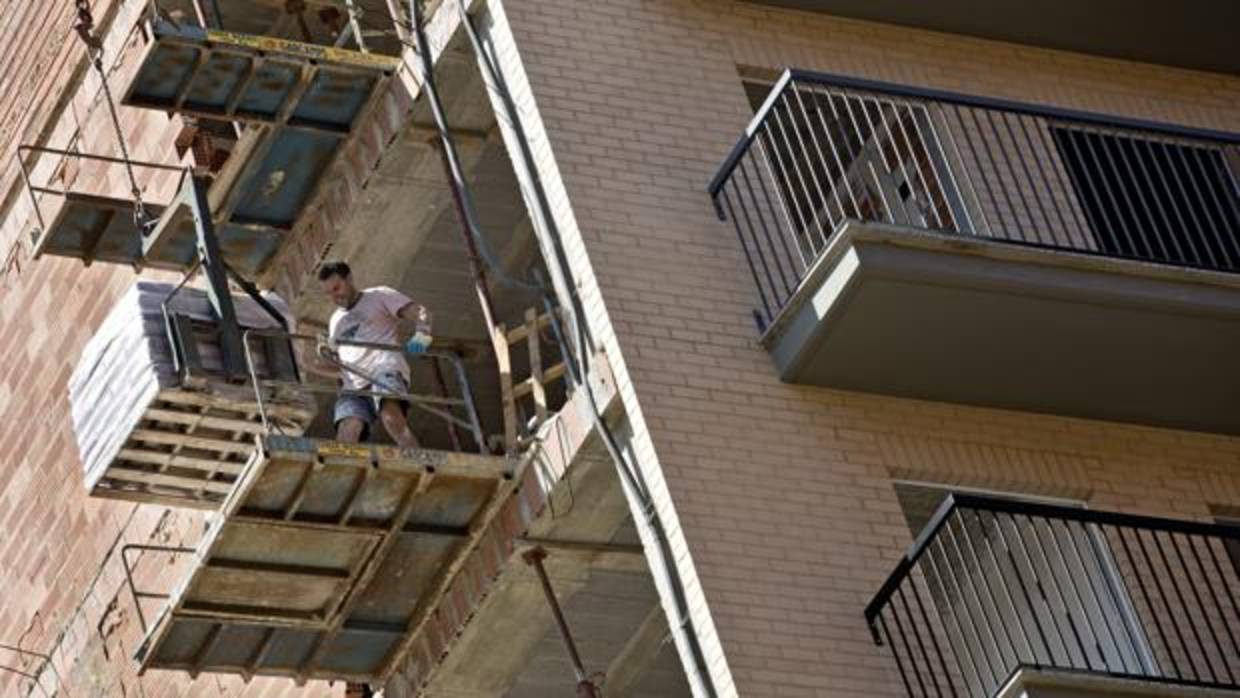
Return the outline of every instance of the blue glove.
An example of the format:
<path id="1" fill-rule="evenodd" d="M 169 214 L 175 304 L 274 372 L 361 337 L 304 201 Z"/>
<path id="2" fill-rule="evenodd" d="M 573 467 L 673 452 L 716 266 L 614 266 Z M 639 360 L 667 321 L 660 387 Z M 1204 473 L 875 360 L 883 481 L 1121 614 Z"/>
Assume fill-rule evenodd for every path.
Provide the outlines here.
<path id="1" fill-rule="evenodd" d="M 432 339 L 430 335 L 422 331 L 418 331 L 406 342 L 405 347 L 406 352 L 411 355 L 418 355 L 424 353 L 430 346 Z"/>

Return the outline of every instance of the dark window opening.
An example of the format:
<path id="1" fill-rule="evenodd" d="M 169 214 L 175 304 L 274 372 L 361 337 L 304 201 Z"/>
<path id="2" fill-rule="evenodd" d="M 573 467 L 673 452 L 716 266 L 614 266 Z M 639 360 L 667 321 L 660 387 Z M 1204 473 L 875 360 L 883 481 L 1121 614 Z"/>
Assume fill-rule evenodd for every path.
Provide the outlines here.
<path id="1" fill-rule="evenodd" d="M 1240 199 L 1227 154 L 1221 148 L 1113 134 L 1077 127 L 1051 126 L 1051 132 L 1100 250 L 1108 255 L 1227 271 L 1240 271 Z"/>

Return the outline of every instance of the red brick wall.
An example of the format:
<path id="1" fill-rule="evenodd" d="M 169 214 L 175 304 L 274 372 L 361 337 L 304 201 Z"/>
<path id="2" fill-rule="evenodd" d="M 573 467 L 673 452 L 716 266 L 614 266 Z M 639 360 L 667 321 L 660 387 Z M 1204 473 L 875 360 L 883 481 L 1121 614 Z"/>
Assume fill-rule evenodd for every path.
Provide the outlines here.
<path id="1" fill-rule="evenodd" d="M 31 210 L 23 192 L 16 187 L 15 148 L 20 143 L 78 147 L 87 152 L 116 155 L 116 139 L 92 75 L 80 80 L 83 52 L 71 30 L 73 3 L 68 0 L 5 3 L 0 15 L 0 179 L 0 357 L 0 591 L 0 643 L 51 657 L 49 661 L 0 648 L 0 696 L 45 695 L 14 671 L 37 675 L 46 694 L 82 696 L 225 696 L 342 695 L 342 685 L 297 687 L 290 681 L 256 680 L 247 686 L 237 678 L 204 676 L 193 682 L 185 674 L 156 672 L 138 678 L 132 656 L 143 635 L 124 577 L 118 550 L 125 542 L 191 546 L 202 532 L 201 515 L 87 498 L 82 482 L 81 467 L 70 419 L 66 383 L 83 346 L 116 299 L 136 278 L 130 269 L 106 265 L 89 267 L 62 258 L 30 259 Z M 175 163 L 172 139 L 180 129 L 177 120 L 155 111 L 121 109 L 123 127 L 135 157 Z M 108 63 L 132 57 L 135 12 L 144 2 L 125 2 L 112 25 L 105 54 Z M 149 591 L 166 591 L 178 580 L 180 567 L 165 556 L 135 557 L 140 586 Z M 86 167 L 75 181 L 128 191 L 120 170 L 99 171 Z M 111 0 L 95 1 L 95 18 L 103 27 L 117 5 Z M 148 620 L 157 612 L 158 603 L 149 600 L 143 604 Z M 123 81 L 124 63 L 110 81 L 114 87 Z"/>

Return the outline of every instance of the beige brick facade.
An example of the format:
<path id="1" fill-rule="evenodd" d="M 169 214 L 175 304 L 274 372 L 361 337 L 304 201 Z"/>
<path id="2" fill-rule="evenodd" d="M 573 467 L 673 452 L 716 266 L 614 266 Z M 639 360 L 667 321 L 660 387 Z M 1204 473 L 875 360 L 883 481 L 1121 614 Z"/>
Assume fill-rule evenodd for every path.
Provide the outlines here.
<path id="1" fill-rule="evenodd" d="M 590 262 L 580 273 L 595 329 L 609 350 L 636 434 L 633 448 L 658 489 L 694 600 L 695 620 L 707 643 L 720 693 L 753 696 L 849 696 L 898 694 L 894 670 L 871 643 L 860 612 L 911 539 L 891 486 L 896 478 L 1083 499 L 1093 508 L 1209 519 L 1211 505 L 1234 505 L 1240 495 L 1240 441 L 1230 438 L 897 399 L 780 384 L 749 316 L 757 296 L 732 230 L 717 221 L 703 189 L 752 114 L 737 68 L 778 69 L 785 66 L 1225 130 L 1240 129 L 1240 80 L 726 2 L 565 2 L 505 3 L 499 23 L 511 26 L 524 73 L 506 58 L 572 253 Z"/>

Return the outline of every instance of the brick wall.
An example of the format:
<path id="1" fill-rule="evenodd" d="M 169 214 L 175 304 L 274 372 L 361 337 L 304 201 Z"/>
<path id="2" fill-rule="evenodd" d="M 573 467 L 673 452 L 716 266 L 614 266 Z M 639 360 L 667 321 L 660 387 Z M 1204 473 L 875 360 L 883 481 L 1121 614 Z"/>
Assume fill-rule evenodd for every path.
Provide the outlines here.
<path id="1" fill-rule="evenodd" d="M 31 259 L 30 232 L 35 220 L 28 199 L 18 186 L 15 153 L 17 144 L 39 144 L 116 156 L 116 138 L 99 95 L 99 79 L 84 71 L 83 52 L 71 30 L 73 4 L 70 0 L 6 3 L 0 15 L 0 188 L 0 354 L 0 584 L 0 643 L 32 654 L 0 648 L 0 696 L 226 696 L 343 695 L 342 685 L 297 687 L 290 681 L 257 680 L 246 686 L 238 678 L 204 676 L 192 682 L 185 674 L 155 672 L 138 678 L 132 656 L 143 634 L 125 579 L 119 551 L 124 544 L 193 545 L 203 530 L 199 514 L 86 498 L 65 385 L 83 347 L 116 299 L 136 278 L 130 269 L 104 265 L 85 268 L 77 262 L 55 258 Z M 133 29 L 143 2 L 95 1 L 94 12 L 98 26 L 107 29 L 105 54 L 114 87 L 122 83 L 138 47 Z M 173 140 L 182 127 L 177 119 L 155 111 L 121 109 L 122 127 L 135 158 L 176 164 Z M 74 166 L 44 158 L 36 167 L 36 176 L 100 192 L 123 194 L 130 188 L 119 167 Z M 181 577 L 183 565 L 165 554 L 131 554 L 140 588 L 165 592 Z M 173 181 L 142 175 L 140 180 L 150 198 L 166 196 Z M 142 605 L 149 622 L 159 605 L 150 599 Z"/>
<path id="2" fill-rule="evenodd" d="M 1234 131 L 1240 129 L 1240 79 L 1108 60 L 732 3 L 701 0 L 542 0 L 491 4 L 489 26 L 528 129 L 540 172 L 578 274 L 595 334 L 609 352 L 634 435 L 631 445 L 647 473 L 666 519 L 720 694 L 754 696 L 893 696 L 899 693 L 891 664 L 873 647 L 860 611 L 911 539 L 890 482 L 898 478 L 1081 498 L 1094 507 L 1193 518 L 1209 517 L 1210 506 L 1240 503 L 1240 439 L 890 398 L 781 384 L 760 347 L 749 311 L 758 301 L 733 232 L 717 221 L 704 188 L 752 114 L 738 78 L 738 67 L 777 68 L 788 65 L 897 82 Z"/>

